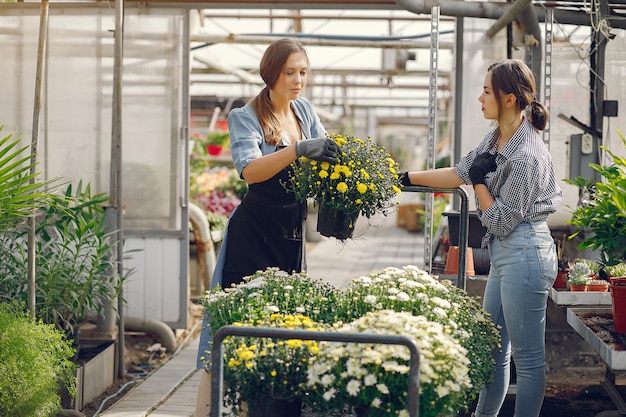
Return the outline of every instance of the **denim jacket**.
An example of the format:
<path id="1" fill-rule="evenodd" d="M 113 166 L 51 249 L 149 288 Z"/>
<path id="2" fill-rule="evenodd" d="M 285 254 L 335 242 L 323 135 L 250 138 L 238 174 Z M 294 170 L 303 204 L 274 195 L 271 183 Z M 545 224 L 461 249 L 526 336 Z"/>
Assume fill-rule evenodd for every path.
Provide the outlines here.
<path id="1" fill-rule="evenodd" d="M 276 146 L 265 141 L 261 125 L 252 107 L 248 103 L 245 106 L 231 110 L 228 117 L 228 124 L 230 136 L 230 143 L 231 153 L 234 165 L 240 176 L 243 170 L 253 159 L 275 152 Z M 298 119 L 305 138 L 317 138 L 325 136 L 326 131 L 315 111 L 313 103 L 304 96 L 292 101 L 291 105 Z"/>

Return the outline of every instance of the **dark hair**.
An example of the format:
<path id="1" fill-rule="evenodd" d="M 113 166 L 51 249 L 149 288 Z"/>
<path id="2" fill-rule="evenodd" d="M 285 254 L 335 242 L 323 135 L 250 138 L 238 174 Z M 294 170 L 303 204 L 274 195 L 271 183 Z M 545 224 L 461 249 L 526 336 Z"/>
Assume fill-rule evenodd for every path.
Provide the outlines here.
<path id="1" fill-rule="evenodd" d="M 295 40 L 287 38 L 283 38 L 273 42 L 265 51 L 260 63 L 260 75 L 266 85 L 258 95 L 251 100 L 251 106 L 253 107 L 263 129 L 265 140 L 273 144 L 277 144 L 280 140 L 282 132 L 280 124 L 273 114 L 271 100 L 270 102 L 269 90 L 274 87 L 290 55 L 297 52 L 301 52 L 306 55 L 308 64 L 308 56 L 302 44 Z"/>
<path id="2" fill-rule="evenodd" d="M 515 59 L 510 59 L 489 65 L 488 72 L 491 72 L 491 80 L 493 91 L 499 106 L 499 117 L 502 112 L 502 104 L 501 99 L 503 95 L 510 94 L 515 94 L 517 106 L 519 111 L 523 111 L 529 106 L 529 111 L 530 121 L 536 130 L 543 130 L 547 123 L 549 115 L 547 108 L 536 100 L 536 84 L 534 75 L 530 69 L 523 61 Z"/>

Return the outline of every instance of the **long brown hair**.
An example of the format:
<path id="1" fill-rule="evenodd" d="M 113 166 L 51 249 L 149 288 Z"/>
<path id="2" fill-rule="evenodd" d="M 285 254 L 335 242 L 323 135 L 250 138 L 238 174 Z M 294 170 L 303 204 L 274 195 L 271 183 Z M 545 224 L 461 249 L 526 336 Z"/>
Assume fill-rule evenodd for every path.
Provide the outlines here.
<path id="1" fill-rule="evenodd" d="M 269 92 L 275 85 L 282 71 L 287 60 L 292 53 L 301 52 L 305 54 L 308 63 L 308 56 L 302 44 L 295 40 L 287 38 L 282 38 L 272 43 L 266 50 L 260 62 L 260 75 L 266 85 L 258 95 L 252 99 L 250 103 L 256 114 L 260 122 L 264 135 L 266 141 L 275 145 L 280 141 L 282 130 L 280 124 L 272 112 L 272 105 L 270 99 Z"/>
<path id="2" fill-rule="evenodd" d="M 519 111 L 523 111 L 529 106 L 530 120 L 535 129 L 540 131 L 544 129 L 547 123 L 549 115 L 547 108 L 536 100 L 536 84 L 534 75 L 530 69 L 523 61 L 515 59 L 510 59 L 489 65 L 488 72 L 491 72 L 491 81 L 494 94 L 498 104 L 498 117 L 502 115 L 503 105 L 501 99 L 503 95 L 510 94 L 515 94 L 517 106 Z"/>

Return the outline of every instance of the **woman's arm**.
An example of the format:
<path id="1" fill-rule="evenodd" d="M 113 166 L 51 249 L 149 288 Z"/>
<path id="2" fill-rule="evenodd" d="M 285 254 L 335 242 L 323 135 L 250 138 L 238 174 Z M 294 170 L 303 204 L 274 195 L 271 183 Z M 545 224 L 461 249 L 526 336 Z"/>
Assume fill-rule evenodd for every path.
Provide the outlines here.
<path id="1" fill-rule="evenodd" d="M 441 188 L 455 188 L 463 184 L 462 180 L 458 176 L 454 167 L 447 167 L 445 168 L 440 168 L 432 170 L 418 171 L 409 171 L 408 174 L 410 181 L 412 185 L 417 185 Z"/>
<path id="2" fill-rule="evenodd" d="M 271 178 L 296 160 L 296 146 L 294 144 L 277 151 L 257 158 L 249 162 L 242 170 L 242 177 L 248 184 L 252 184 L 265 181 Z"/>

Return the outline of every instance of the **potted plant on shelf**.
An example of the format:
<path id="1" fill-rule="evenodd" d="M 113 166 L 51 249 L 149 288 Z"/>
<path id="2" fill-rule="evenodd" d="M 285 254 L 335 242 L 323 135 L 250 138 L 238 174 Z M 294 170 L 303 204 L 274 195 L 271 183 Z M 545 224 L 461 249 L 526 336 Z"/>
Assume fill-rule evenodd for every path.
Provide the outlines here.
<path id="1" fill-rule="evenodd" d="M 592 278 L 591 276 L 592 272 L 591 268 L 585 262 L 577 261 L 570 268 L 568 275 L 568 281 L 569 287 L 571 291 L 587 291 L 587 285 Z"/>
<path id="2" fill-rule="evenodd" d="M 570 223 L 579 228 L 569 238 L 581 235 L 583 239 L 579 246 L 582 250 L 587 248 L 600 251 L 600 262 L 603 268 L 626 262 L 626 159 L 615 154 L 605 146 L 600 147 L 609 155 L 612 161 L 609 165 L 589 164 L 589 166 L 601 176 L 600 182 L 578 176 L 573 180 L 564 180 L 578 186 L 583 196 L 583 203 L 573 211 L 573 215 Z M 626 285 L 617 285 L 617 280 L 612 279 L 610 285 L 612 300 L 614 327 L 616 332 L 626 333 Z M 621 131 L 617 130 L 622 142 L 626 148 L 626 140 Z"/>
<path id="3" fill-rule="evenodd" d="M 221 154 L 225 148 L 229 146 L 230 137 L 229 132 L 214 132 L 207 135 L 206 139 L 203 143 L 205 147 L 208 154 L 212 156 L 217 156 Z"/>

